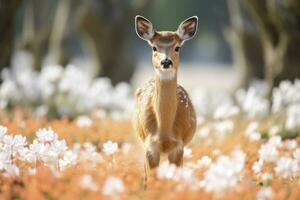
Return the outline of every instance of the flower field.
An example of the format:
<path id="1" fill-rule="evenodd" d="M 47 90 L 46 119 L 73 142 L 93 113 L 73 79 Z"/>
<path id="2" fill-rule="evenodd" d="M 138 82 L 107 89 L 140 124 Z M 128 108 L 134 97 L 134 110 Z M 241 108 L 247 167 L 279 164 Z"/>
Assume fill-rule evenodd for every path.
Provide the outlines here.
<path id="1" fill-rule="evenodd" d="M 227 0 L 203 1 L 99 0 L 76 1 L 70 0 L 0 0 L 0 190 L 0 200 L 253 200 L 300 200 L 300 0 Z"/>
<path id="2" fill-rule="evenodd" d="M 143 151 L 142 147 L 131 127 L 130 108 L 131 96 L 124 100 L 126 106 L 113 106 L 119 108 L 118 112 L 96 103 L 91 107 L 89 114 L 74 115 L 70 118 L 50 119 L 37 114 L 40 105 L 34 108 L 32 100 L 22 103 L 31 107 L 21 106 L 9 109 L 9 104 L 15 102 L 11 99 L 1 99 L 6 101 L 0 114 L 0 199 L 298 199 L 300 195 L 300 141 L 298 137 L 300 130 L 300 83 L 297 79 L 295 82 L 282 82 L 278 88 L 274 88 L 271 101 L 264 97 L 263 87 L 252 87 L 247 90 L 238 90 L 234 97 L 218 94 L 212 94 L 195 90 L 191 94 L 198 116 L 198 129 L 192 141 L 184 150 L 184 166 L 180 169 L 163 159 L 157 169 L 153 170 L 147 189 L 144 191 Z M 118 94 L 117 90 L 106 89 L 103 94 L 111 97 Z M 54 89 L 49 97 L 54 98 L 57 91 Z M 67 95 L 74 95 L 70 87 Z M 52 104 L 44 104 L 48 111 Z M 13 85 L 12 81 L 3 83 Z M 122 90 L 118 91 L 123 94 Z"/>
<path id="3" fill-rule="evenodd" d="M 140 146 L 131 130 L 130 122 L 122 121 L 91 119 L 92 123 L 84 127 L 79 127 L 76 121 L 70 121 L 66 119 L 50 121 L 20 115 L 12 121 L 2 117 L 0 131 L 1 163 L 0 168 L 2 172 L 1 179 L 1 199 L 97 199 L 101 198 L 126 199 L 209 199 L 217 198 L 224 199 L 296 199 L 300 195 L 299 176 L 300 148 L 298 139 L 287 139 L 283 140 L 277 135 L 272 136 L 268 139 L 257 139 L 258 136 L 251 140 L 248 135 L 257 134 L 257 123 L 251 123 L 235 120 L 234 123 L 237 127 L 225 137 L 217 139 L 212 134 L 204 139 L 197 136 L 189 146 L 185 148 L 184 156 L 185 160 L 183 168 L 178 168 L 163 161 L 157 169 L 153 171 L 147 191 L 143 189 L 143 155 Z M 53 127 L 45 129 L 38 129 L 41 127 Z"/>

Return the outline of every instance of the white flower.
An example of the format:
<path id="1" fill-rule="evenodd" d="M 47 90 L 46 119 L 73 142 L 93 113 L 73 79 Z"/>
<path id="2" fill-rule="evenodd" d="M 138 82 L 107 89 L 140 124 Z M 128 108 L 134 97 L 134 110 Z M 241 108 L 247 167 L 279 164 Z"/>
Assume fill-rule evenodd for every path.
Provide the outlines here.
<path id="1" fill-rule="evenodd" d="M 207 156 L 203 156 L 200 160 L 197 161 L 197 164 L 201 167 L 208 167 L 211 163 L 212 162 L 211 158 Z"/>
<path id="2" fill-rule="evenodd" d="M 193 176 L 193 170 L 189 168 L 185 167 L 180 167 L 182 168 L 177 168 L 173 179 L 179 181 L 183 180 L 186 181 L 192 181 L 194 177 Z"/>
<path id="3" fill-rule="evenodd" d="M 259 200 L 264 200 L 271 199 L 273 196 L 273 191 L 271 187 L 262 187 L 256 194 L 256 199 Z"/>
<path id="4" fill-rule="evenodd" d="M 5 151 L 13 156 L 16 156 L 19 152 L 21 155 L 24 148 L 24 147 L 27 143 L 26 141 L 26 137 L 24 137 L 20 135 L 14 135 L 16 136 L 8 135 L 4 135 L 3 139 L 2 137 L 3 145 L 3 149 L 5 149 Z"/>
<path id="5" fill-rule="evenodd" d="M 86 71 L 85 67 L 69 64 L 64 68 L 59 65 L 49 65 L 46 61 L 40 73 L 35 72 L 33 69 L 32 63 L 25 66 L 23 61 L 28 59 L 19 59 L 19 57 L 24 57 L 25 53 L 18 53 L 13 58 L 13 65 L 8 69 L 3 70 L 3 82 L 0 86 L 0 107 L 2 108 L 8 105 L 19 105 L 21 102 L 27 105 L 39 105 L 43 109 L 37 109 L 35 113 L 42 115 L 46 114 L 54 106 L 60 115 L 75 115 L 79 113 L 88 113 L 93 110 L 104 110 L 109 109 L 116 116 L 120 118 L 129 117 L 133 109 L 134 99 L 131 93 L 131 86 L 127 83 L 121 83 L 113 87 L 113 86 L 109 78 L 98 78 L 93 80 L 89 73 Z M 40 105 L 42 101 L 46 102 L 45 105 Z M 32 57 L 30 54 L 25 57 Z"/>
<path id="6" fill-rule="evenodd" d="M 253 122 L 249 124 L 246 130 L 246 136 L 252 141 L 257 141 L 261 138 L 261 134 L 258 132 L 258 128 L 259 124 L 257 122 Z"/>
<path id="7" fill-rule="evenodd" d="M 2 140 L 5 146 L 7 146 L 12 147 L 14 143 L 14 139 L 12 135 L 4 135 L 4 138 L 3 136 Z"/>
<path id="8" fill-rule="evenodd" d="M 192 155 L 192 149 L 188 148 L 189 147 L 184 147 L 184 152 L 183 156 L 186 158 L 190 158 Z"/>
<path id="9" fill-rule="evenodd" d="M 98 186 L 93 179 L 94 178 L 90 175 L 86 174 L 87 175 L 82 176 L 80 181 L 80 185 L 83 189 L 87 189 L 95 192 L 96 191 L 98 190 Z"/>
<path id="10" fill-rule="evenodd" d="M 202 184 L 206 191 L 211 191 L 217 194 L 223 193 L 226 189 L 234 187 L 238 182 L 245 164 L 245 155 L 241 150 L 237 149 L 232 152 L 231 156 L 226 156 L 222 155 L 217 158 L 216 162 L 212 163 L 208 169 L 204 174 L 204 179 Z"/>
<path id="11" fill-rule="evenodd" d="M 9 164 L 11 165 L 7 165 L 5 169 L 5 174 L 8 176 L 20 176 L 20 171 L 19 167 L 15 164 Z"/>
<path id="12" fill-rule="evenodd" d="M 172 179 L 174 177 L 176 170 L 176 165 L 174 164 L 169 163 L 165 162 L 164 162 L 162 163 L 161 163 L 157 169 L 156 173 L 158 178 L 163 179 Z"/>
<path id="13" fill-rule="evenodd" d="M 272 112 L 274 113 L 278 113 L 282 110 L 283 106 L 283 98 L 281 92 L 278 88 L 274 88 L 272 94 Z"/>
<path id="14" fill-rule="evenodd" d="M 14 139 L 14 145 L 17 146 L 23 146 L 27 144 L 26 137 L 21 135 L 15 135 L 13 139 Z"/>
<path id="15" fill-rule="evenodd" d="M 96 148 L 93 144 L 89 142 L 85 142 L 83 145 L 85 151 L 91 153 L 96 152 Z"/>
<path id="16" fill-rule="evenodd" d="M 0 170 L 2 170 L 6 169 L 7 166 L 12 162 L 10 158 L 10 154 L 4 151 L 0 151 Z"/>
<path id="17" fill-rule="evenodd" d="M 237 96 L 238 99 L 237 99 L 241 105 L 243 111 L 251 118 L 263 117 L 267 115 L 269 111 L 269 102 L 268 100 L 264 98 L 262 94 L 259 94 L 259 90 L 253 87 L 250 87 L 247 91 L 243 91 L 243 93 L 245 94 L 241 95 L 241 91 L 238 91 Z"/>
<path id="18" fill-rule="evenodd" d="M 79 162 L 89 163 L 92 165 L 90 166 L 95 166 L 95 164 L 99 163 L 102 159 L 101 155 L 96 151 L 96 147 L 92 144 L 88 142 L 87 142 L 82 145 L 77 143 L 74 144 L 73 147 L 72 151 L 77 154 L 78 163 Z"/>
<path id="19" fill-rule="evenodd" d="M 297 161 L 289 157 L 281 157 L 277 160 L 275 170 L 276 174 L 283 177 L 284 178 L 289 178 L 295 176 L 297 172 L 298 174 L 299 168 L 297 162 Z"/>
<path id="20" fill-rule="evenodd" d="M 272 103 L 273 101 L 272 109 L 273 113 L 278 114 L 280 114 L 282 111 L 285 112 L 285 108 L 298 103 L 300 99 L 299 90 L 300 92 L 299 81 L 300 80 L 295 80 L 293 84 L 292 82 L 287 80 L 288 81 L 282 81 L 280 84 L 278 88 L 274 88 L 273 91 L 273 96 Z"/>
<path id="21" fill-rule="evenodd" d="M 297 104 L 292 104 L 287 107 L 286 115 L 287 115 L 286 121 L 285 124 L 285 128 L 288 130 L 293 130 L 300 126 L 300 105 L 299 103 Z"/>
<path id="22" fill-rule="evenodd" d="M 37 161 L 37 157 L 36 153 L 30 150 L 28 149 L 30 148 L 25 148 L 23 151 L 23 155 L 21 157 L 22 160 L 25 161 L 29 162 L 30 163 L 35 163 Z"/>
<path id="23" fill-rule="evenodd" d="M 34 175 L 35 175 L 37 171 L 37 169 L 35 168 L 29 167 L 27 171 L 29 173 L 27 174 Z"/>
<path id="24" fill-rule="evenodd" d="M 102 189 L 102 193 L 105 195 L 112 196 L 117 195 L 123 192 L 124 192 L 125 188 L 122 180 L 117 177 L 112 176 L 108 176 L 110 177 L 107 177 L 104 183 L 104 185 Z"/>
<path id="25" fill-rule="evenodd" d="M 57 140 L 58 137 L 56 133 L 50 128 L 47 129 L 43 128 L 44 129 L 39 129 L 36 134 L 36 137 L 37 135 L 39 141 L 42 142 L 51 142 L 55 140 Z"/>
<path id="26" fill-rule="evenodd" d="M 280 130 L 281 129 L 277 126 L 271 126 L 269 130 L 269 134 L 270 136 L 274 136 L 278 134 Z"/>
<path id="27" fill-rule="evenodd" d="M 48 82 L 54 83 L 58 81 L 61 77 L 63 73 L 63 69 L 64 70 L 62 66 L 58 65 L 47 65 L 45 66 L 44 66 L 41 72 L 41 78 Z"/>
<path id="28" fill-rule="evenodd" d="M 63 159 L 69 163 L 69 164 L 74 166 L 75 164 L 76 166 L 77 160 L 77 154 L 70 150 L 69 150 L 65 152 L 64 157 Z"/>
<path id="29" fill-rule="evenodd" d="M 199 126 L 203 124 L 204 124 L 205 120 L 205 117 L 201 116 L 197 116 L 197 125 Z"/>
<path id="30" fill-rule="evenodd" d="M 38 159 L 41 159 L 46 152 L 47 152 L 49 145 L 45 145 L 44 143 L 40 143 L 37 139 L 35 139 L 32 144 L 29 145 L 29 148 L 30 152 L 25 156 L 28 156 L 28 162 L 34 162 Z"/>
<path id="31" fill-rule="evenodd" d="M 244 167 L 246 154 L 241 150 L 239 148 L 235 148 L 232 152 L 230 156 L 231 157 L 231 161 L 235 163 L 234 170 L 237 171 L 241 171 L 243 168 Z"/>
<path id="32" fill-rule="evenodd" d="M 206 138 L 209 134 L 211 130 L 211 127 L 209 126 L 203 126 L 205 127 L 201 127 L 198 132 L 198 135 L 202 138 Z"/>
<path id="33" fill-rule="evenodd" d="M 297 143 L 295 139 L 289 139 L 291 140 L 287 140 L 286 143 L 286 147 L 289 149 L 295 149 L 297 147 Z"/>
<path id="34" fill-rule="evenodd" d="M 63 155 L 68 148 L 65 140 L 55 140 L 54 142 L 53 140 L 52 147 L 55 151 L 56 151 L 58 155 Z"/>
<path id="35" fill-rule="evenodd" d="M 96 116 L 100 119 L 105 119 L 107 117 L 107 113 L 104 109 L 100 109 L 96 112 Z"/>
<path id="36" fill-rule="evenodd" d="M 70 150 L 66 151 L 63 157 L 63 159 L 60 159 L 59 162 L 59 166 L 60 170 L 64 170 L 66 167 L 71 166 L 75 166 L 77 163 L 77 154 L 76 154 Z"/>
<path id="37" fill-rule="evenodd" d="M 258 132 L 252 132 L 252 133 L 248 135 L 249 139 L 252 141 L 257 141 L 261 139 L 261 134 Z"/>
<path id="38" fill-rule="evenodd" d="M 278 152 L 276 146 L 269 143 L 265 143 L 267 144 L 262 144 L 258 152 L 259 154 L 259 158 L 265 161 L 274 161 L 276 160 L 278 156 Z"/>
<path id="39" fill-rule="evenodd" d="M 166 162 L 164 162 L 160 164 L 156 171 L 156 174 L 159 179 L 167 179 L 175 181 L 191 181 L 195 180 L 193 174 L 193 170 L 189 167 L 185 167 L 177 168 L 175 164 Z"/>
<path id="40" fill-rule="evenodd" d="M 22 154 L 22 152 L 24 148 L 25 145 L 27 144 L 26 137 L 25 137 L 21 135 L 15 135 L 13 139 L 13 146 L 12 150 L 13 155 L 16 155 L 17 153 Z"/>
<path id="41" fill-rule="evenodd" d="M 240 112 L 240 111 L 239 107 L 228 104 L 223 104 L 225 105 L 222 105 L 218 107 L 217 108 L 214 113 L 214 118 L 217 119 L 224 119 L 222 120 L 227 119 L 233 117 L 239 114 Z"/>
<path id="42" fill-rule="evenodd" d="M 91 126 L 93 122 L 90 117 L 86 116 L 79 116 L 77 119 L 76 123 L 78 127 L 89 127 Z"/>
<path id="43" fill-rule="evenodd" d="M 299 148 L 295 149 L 295 151 L 293 152 L 293 156 L 299 163 L 300 161 L 300 148 Z"/>
<path id="44" fill-rule="evenodd" d="M 64 70 L 62 66 L 58 65 L 47 65 L 43 67 L 39 77 L 40 79 L 41 92 L 44 98 L 46 98 L 52 95 L 56 92 L 57 92 L 58 83 L 59 83 L 61 76 L 62 78 L 63 72 Z"/>
<path id="45" fill-rule="evenodd" d="M 95 183 L 91 175 L 85 175 L 83 176 L 82 176 L 80 181 L 80 185 L 83 189 L 87 189 L 92 191 L 96 191 L 98 190 L 98 186 L 96 182 Z"/>
<path id="46" fill-rule="evenodd" d="M 261 177 L 262 181 L 267 182 L 272 180 L 273 178 L 272 174 L 268 173 L 263 173 Z"/>
<path id="47" fill-rule="evenodd" d="M 232 100 L 228 93 L 222 92 L 224 93 L 219 92 L 216 92 L 214 93 L 202 88 L 198 87 L 194 89 L 191 94 L 192 100 L 194 103 L 195 108 L 198 115 L 204 116 L 211 115 L 216 108 L 221 104 L 223 105 L 226 104 L 232 104 Z"/>
<path id="48" fill-rule="evenodd" d="M 272 137 L 268 140 L 268 142 L 269 144 L 277 147 L 281 147 L 282 145 L 282 138 L 279 136 L 274 136 Z"/>
<path id="49" fill-rule="evenodd" d="M 108 155 L 111 155 L 118 151 L 118 144 L 114 142 L 110 141 L 107 141 L 107 142 L 103 144 L 103 152 Z"/>
<path id="50" fill-rule="evenodd" d="M 3 139 L 3 137 L 7 132 L 7 127 L 1 126 L 0 124 L 0 141 L 2 137 Z"/>
<path id="51" fill-rule="evenodd" d="M 212 155 L 217 156 L 218 156 L 222 153 L 221 152 L 220 150 L 216 148 L 216 150 L 215 148 L 212 152 Z"/>
<path id="52" fill-rule="evenodd" d="M 263 161 L 264 160 L 260 159 L 259 160 L 255 162 L 252 166 L 252 168 L 253 172 L 257 174 L 258 173 L 260 173 L 263 166 Z"/>
<path id="53" fill-rule="evenodd" d="M 60 170 L 64 169 L 69 166 L 74 166 L 77 162 L 77 154 L 69 150 L 65 140 L 57 140 L 57 134 L 50 129 L 40 129 L 36 134 L 37 138 L 33 140 L 32 144 L 28 144 L 25 136 L 19 135 L 8 135 L 4 134 L 0 141 L 0 170 L 4 172 L 4 175 L 9 176 L 20 176 L 20 162 L 15 161 L 21 161 L 31 163 L 35 163 L 39 161 L 43 164 L 48 167 L 52 170 L 55 170 L 59 167 Z M 6 134 L 6 129 L 1 126 L 1 132 Z M 32 174 L 36 172 L 29 168 L 28 173 Z M 88 155 L 94 160 L 93 153 Z"/>
<path id="54" fill-rule="evenodd" d="M 217 136 L 223 137 L 227 134 L 232 132 L 234 128 L 234 124 L 233 121 L 229 120 L 222 120 L 224 121 L 215 122 L 214 125 L 214 129 L 216 132 Z"/>
<path id="55" fill-rule="evenodd" d="M 34 113 L 35 113 L 36 116 L 42 118 L 42 117 L 46 117 L 47 113 L 48 115 L 49 110 L 47 106 L 45 105 L 41 105 L 37 107 Z"/>
<path id="56" fill-rule="evenodd" d="M 259 126 L 259 123 L 257 122 L 251 122 L 248 126 L 246 130 L 246 133 L 252 132 L 257 130 Z"/>

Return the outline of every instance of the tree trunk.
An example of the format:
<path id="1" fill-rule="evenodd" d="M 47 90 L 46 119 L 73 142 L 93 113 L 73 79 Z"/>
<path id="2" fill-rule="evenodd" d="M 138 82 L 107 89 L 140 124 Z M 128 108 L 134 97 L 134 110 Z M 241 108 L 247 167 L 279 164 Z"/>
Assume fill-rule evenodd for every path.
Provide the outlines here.
<path id="1" fill-rule="evenodd" d="M 10 66 L 11 56 L 13 51 L 14 35 L 15 16 L 21 2 L 21 0 L 0 0 L 0 70 L 1 72 L 4 67 L 8 67 Z M 0 78 L 0 84 L 1 82 L 1 76 Z"/>
<path id="2" fill-rule="evenodd" d="M 262 63 L 264 67 L 263 77 L 268 85 L 270 95 L 272 87 L 278 85 L 280 81 L 288 79 L 289 81 L 300 77 L 300 58 L 299 54 L 300 50 L 300 2 L 297 0 L 291 0 L 283 4 L 275 0 L 228 0 L 229 4 L 232 8 L 232 4 L 239 3 L 250 15 L 250 20 L 255 23 L 256 29 L 254 33 L 259 36 L 257 43 L 249 39 L 248 41 L 258 44 L 247 47 L 240 45 L 232 45 L 233 51 L 239 56 L 249 53 L 253 56 L 244 56 L 245 62 L 242 63 L 243 67 L 249 71 L 254 69 L 261 68 L 261 65 L 257 63 L 253 65 L 248 63 L 254 62 L 251 60 L 256 60 L 262 58 Z M 246 30 L 250 25 L 244 25 L 241 30 Z M 237 16 L 231 15 L 232 21 L 234 21 Z M 246 19 L 244 15 L 241 15 L 242 19 Z M 255 46 L 257 47 L 261 46 L 261 48 L 255 49 Z M 243 38 L 239 33 L 239 38 Z M 236 26 L 232 23 L 234 28 Z M 249 51 L 250 48 L 253 51 Z"/>
<path id="3" fill-rule="evenodd" d="M 115 84 L 121 81 L 129 81 L 133 73 L 136 64 L 130 38 L 130 29 L 133 29 L 134 19 L 134 15 L 144 10 L 149 8 L 150 0 L 140 1 L 136 8 L 127 1 L 119 0 L 117 1 L 103 1 L 99 2 L 93 1 L 93 9 L 90 5 L 86 4 L 84 10 L 83 8 L 80 14 L 80 28 L 82 32 L 83 39 L 82 41 L 85 48 L 89 53 L 90 59 L 95 61 L 90 62 L 94 65 L 95 76 L 102 76 L 109 77 L 114 85 Z M 97 12 L 91 11 L 97 9 Z"/>
<path id="4" fill-rule="evenodd" d="M 57 5 L 56 12 L 53 24 L 49 41 L 49 49 L 48 56 L 49 62 L 57 64 L 66 65 L 69 61 L 70 60 L 67 48 L 65 47 L 64 42 L 66 40 L 67 36 L 68 26 L 69 21 L 70 23 L 69 17 L 70 19 L 72 4 L 72 0 L 60 0 Z"/>
<path id="5" fill-rule="evenodd" d="M 261 48 L 261 44 L 257 34 L 257 31 L 247 12 L 243 7 L 240 0 L 228 0 L 228 6 L 230 18 L 231 27 L 226 30 L 225 35 L 231 47 L 233 57 L 234 65 L 240 76 L 239 80 L 235 89 L 241 88 L 247 88 L 251 81 L 252 77 L 256 77 L 261 79 L 264 77 L 263 64 L 262 52 Z"/>
<path id="6" fill-rule="evenodd" d="M 46 0 L 42 1 L 36 0 L 28 0 L 25 5 L 23 21 L 22 33 L 20 47 L 22 50 L 29 51 L 33 56 L 33 67 L 36 71 L 40 71 L 45 54 L 48 48 L 49 36 L 50 38 L 52 20 L 51 13 L 52 11 L 51 6 L 51 2 Z"/>

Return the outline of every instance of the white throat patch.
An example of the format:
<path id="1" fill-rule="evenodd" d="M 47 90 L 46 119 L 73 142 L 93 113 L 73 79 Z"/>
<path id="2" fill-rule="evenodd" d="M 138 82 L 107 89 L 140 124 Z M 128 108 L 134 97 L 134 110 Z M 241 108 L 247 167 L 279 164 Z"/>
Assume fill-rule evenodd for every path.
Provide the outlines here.
<path id="1" fill-rule="evenodd" d="M 161 80 L 171 80 L 175 77 L 176 73 L 175 70 L 158 70 L 158 74 Z"/>

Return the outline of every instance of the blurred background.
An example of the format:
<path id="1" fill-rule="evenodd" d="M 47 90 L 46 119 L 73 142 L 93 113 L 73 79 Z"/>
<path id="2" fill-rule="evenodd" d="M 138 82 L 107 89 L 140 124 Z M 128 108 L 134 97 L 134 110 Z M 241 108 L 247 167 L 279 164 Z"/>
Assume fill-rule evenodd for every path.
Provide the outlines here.
<path id="1" fill-rule="evenodd" d="M 199 17 L 199 28 L 196 37 L 191 41 L 187 42 L 181 51 L 181 60 L 179 81 L 189 89 L 200 87 L 231 92 L 235 91 L 239 88 L 247 88 L 253 81 L 262 80 L 269 96 L 273 87 L 282 80 L 300 78 L 300 0 L 216 0 L 212 1 L 198 0 L 97 0 L 0 0 L 0 65 L 1 75 L 0 104 L 2 108 L 25 101 L 26 97 L 32 101 L 46 101 L 54 96 L 55 83 L 62 79 L 61 73 L 68 74 L 73 77 L 68 86 L 73 85 L 74 89 L 82 88 L 83 79 L 94 80 L 100 77 L 109 77 L 103 81 L 98 81 L 96 90 L 105 88 L 108 83 L 113 87 L 119 83 L 128 82 L 133 89 L 153 75 L 151 60 L 151 48 L 136 36 L 134 26 L 134 16 L 138 14 L 145 16 L 153 23 L 156 30 L 176 30 L 181 21 L 195 14 Z M 46 94 L 45 88 L 33 89 L 38 86 L 42 88 L 46 81 L 47 85 Z M 60 90 L 65 87 L 65 83 L 59 86 Z M 119 88 L 126 88 L 123 83 Z M 63 101 L 60 96 L 58 104 Z M 42 90 L 40 93 L 34 91 Z"/>

